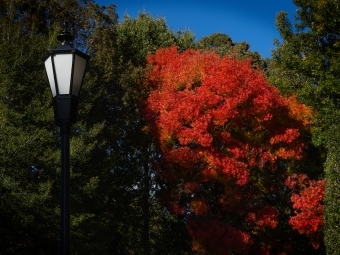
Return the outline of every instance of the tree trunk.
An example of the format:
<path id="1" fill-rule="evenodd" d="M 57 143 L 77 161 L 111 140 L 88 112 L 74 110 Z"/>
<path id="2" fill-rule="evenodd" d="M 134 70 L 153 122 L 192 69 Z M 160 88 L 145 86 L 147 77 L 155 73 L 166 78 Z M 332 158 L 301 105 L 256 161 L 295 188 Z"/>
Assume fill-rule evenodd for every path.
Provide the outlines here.
<path id="1" fill-rule="evenodd" d="M 149 206 L 150 208 L 149 201 L 150 189 L 149 170 L 148 165 L 148 161 L 147 159 L 144 163 L 143 170 L 143 219 L 143 232 L 142 230 L 143 236 L 142 238 L 143 242 L 143 254 L 146 255 L 150 255 L 150 246 L 149 237 L 150 221 L 150 217 Z"/>

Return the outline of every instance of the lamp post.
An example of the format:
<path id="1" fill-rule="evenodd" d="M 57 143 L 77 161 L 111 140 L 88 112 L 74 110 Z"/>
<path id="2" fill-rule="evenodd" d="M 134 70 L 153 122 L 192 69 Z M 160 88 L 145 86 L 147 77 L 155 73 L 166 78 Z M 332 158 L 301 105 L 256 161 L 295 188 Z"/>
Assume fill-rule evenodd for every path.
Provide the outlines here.
<path id="1" fill-rule="evenodd" d="M 57 38 L 62 44 L 55 49 L 49 51 L 44 60 L 45 66 L 52 94 L 55 120 L 56 124 L 60 127 L 61 143 L 61 217 L 60 224 L 61 254 L 66 255 L 70 254 L 70 221 L 69 198 L 69 181 L 70 167 L 69 163 L 70 147 L 69 138 L 71 125 L 76 121 L 79 94 L 82 85 L 86 67 L 90 57 L 86 54 L 74 48 L 70 43 L 75 39 L 68 31 L 68 23 L 64 21 L 63 28 L 63 32 Z"/>

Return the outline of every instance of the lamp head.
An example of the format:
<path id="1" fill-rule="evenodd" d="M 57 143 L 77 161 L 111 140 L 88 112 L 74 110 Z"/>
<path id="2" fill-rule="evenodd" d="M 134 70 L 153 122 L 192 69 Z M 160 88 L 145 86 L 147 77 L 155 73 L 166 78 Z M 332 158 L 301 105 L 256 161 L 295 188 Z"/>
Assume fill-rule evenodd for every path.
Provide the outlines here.
<path id="1" fill-rule="evenodd" d="M 91 57 L 75 48 L 70 44 L 75 38 L 68 32 L 68 22 L 63 22 L 63 31 L 58 37 L 58 39 L 61 43 L 61 45 L 55 49 L 49 50 L 48 54 L 43 58 L 49 82 L 52 95 L 55 115 L 55 119 L 57 123 L 71 123 L 75 122 L 78 102 L 80 91 L 83 81 L 87 64 L 90 58 Z"/>

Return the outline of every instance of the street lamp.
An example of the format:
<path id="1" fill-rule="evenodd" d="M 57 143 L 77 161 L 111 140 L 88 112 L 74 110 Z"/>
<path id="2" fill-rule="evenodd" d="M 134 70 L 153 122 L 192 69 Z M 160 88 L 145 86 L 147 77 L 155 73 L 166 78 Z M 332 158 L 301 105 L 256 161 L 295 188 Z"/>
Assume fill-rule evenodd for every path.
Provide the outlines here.
<path id="1" fill-rule="evenodd" d="M 43 59 L 45 66 L 52 94 L 54 111 L 54 115 L 56 123 L 60 128 L 61 142 L 61 223 L 60 229 L 61 245 L 61 254 L 66 255 L 70 254 L 70 221 L 69 198 L 69 179 L 70 167 L 69 163 L 70 147 L 69 137 L 70 133 L 70 127 L 76 120 L 78 104 L 78 99 L 84 76 L 86 67 L 90 57 L 86 54 L 74 48 L 70 43 L 75 39 L 68 31 L 68 23 L 64 21 L 63 28 L 63 32 L 57 38 L 62 44 L 55 49 L 49 51 L 46 57 Z"/>

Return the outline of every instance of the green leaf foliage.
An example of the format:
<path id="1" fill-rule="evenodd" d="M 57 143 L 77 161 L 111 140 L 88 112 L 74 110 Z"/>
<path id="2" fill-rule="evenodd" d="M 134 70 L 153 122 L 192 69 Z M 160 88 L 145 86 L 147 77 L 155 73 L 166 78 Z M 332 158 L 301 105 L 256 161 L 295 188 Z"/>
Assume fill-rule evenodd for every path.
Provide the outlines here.
<path id="1" fill-rule="evenodd" d="M 158 194 L 163 181 L 155 179 L 152 166 L 159 156 L 148 136 L 142 129 L 144 125 L 138 110 L 138 99 L 146 93 L 141 85 L 141 71 L 144 66 L 146 54 L 160 47 L 176 44 L 183 48 L 194 46 L 194 36 L 188 31 L 173 32 L 167 26 L 164 19 L 154 19 L 148 14 L 140 14 L 136 19 L 126 18 L 120 24 L 114 5 L 101 7 L 92 1 L 70 0 L 53 2 L 49 1 L 5 1 L 0 2 L 0 212 L 0 254 L 59 254 L 60 182 L 60 150 L 59 129 L 54 122 L 50 91 L 42 60 L 47 49 L 55 48 L 58 44 L 56 37 L 61 30 L 60 25 L 65 17 L 69 19 L 72 32 L 75 36 L 75 46 L 92 56 L 81 93 L 77 122 L 73 125 L 71 133 L 70 163 L 71 171 L 70 179 L 71 231 L 71 254 L 189 254 L 191 249 L 189 240 L 183 221 L 172 216 L 160 205 Z"/>
<path id="2" fill-rule="evenodd" d="M 236 43 L 232 41 L 232 40 L 228 35 L 220 33 L 214 33 L 214 34 L 207 36 L 202 37 L 197 43 L 197 48 L 205 50 L 213 50 L 221 56 L 228 55 L 232 56 L 238 59 L 246 59 L 251 58 L 253 67 L 264 68 L 265 64 L 264 60 L 262 58 L 258 52 L 254 52 L 250 51 L 250 45 L 245 42 Z"/>
<path id="3" fill-rule="evenodd" d="M 112 36 L 100 37 L 100 43 L 89 45 L 94 52 L 101 50 L 103 54 L 98 54 L 92 59 L 95 71 L 92 76 L 96 81 L 103 78 L 101 90 L 102 95 L 100 104 L 101 109 L 105 109 L 105 137 L 112 181 L 109 193 L 114 201 L 114 210 L 110 213 L 115 220 L 112 226 L 112 233 L 115 239 L 114 249 L 117 254 L 174 254 L 178 252 L 183 254 L 190 249 L 190 242 L 183 223 L 165 212 L 159 202 L 158 194 L 162 183 L 154 178 L 153 165 L 159 156 L 148 134 L 143 131 L 144 123 L 141 117 L 138 106 L 140 98 L 147 93 L 143 87 L 143 81 L 142 70 L 145 64 L 146 55 L 160 47 L 172 45 L 180 41 L 183 47 L 193 41 L 193 36 L 185 32 L 175 35 L 167 26 L 164 19 L 153 19 L 149 14 L 141 13 L 137 18 L 133 19 L 126 16 L 122 22 L 116 27 L 115 31 L 111 30 Z M 180 229 L 170 238 L 168 231 L 174 228 Z M 90 41 L 96 42 L 95 36 L 91 36 Z M 110 52 L 112 55 L 107 56 L 106 52 Z"/>
<path id="4" fill-rule="evenodd" d="M 338 145 L 339 141 L 340 95 L 340 90 L 338 85 L 340 76 L 340 33 L 340 18 L 340 6 L 338 1 L 334 0 L 315 1 L 309 0 L 293 0 L 297 7 L 296 20 L 294 24 L 290 22 L 286 13 L 279 13 L 277 17 L 277 26 L 283 41 L 276 40 L 277 49 L 273 53 L 273 58 L 269 62 L 267 71 L 268 79 L 280 89 L 285 95 L 296 94 L 298 98 L 315 109 L 315 117 L 312 140 L 320 154 L 319 165 L 325 162 L 324 171 L 326 182 L 326 192 L 325 203 L 326 207 L 325 218 L 325 246 L 328 254 L 337 254 L 340 249 L 340 211 L 338 182 L 337 169 L 340 155 Z M 318 178 L 323 178 L 321 173 Z"/>

